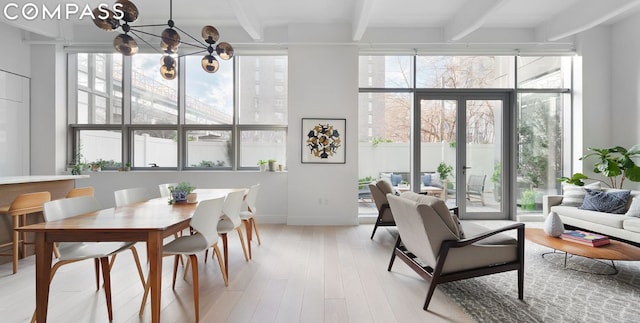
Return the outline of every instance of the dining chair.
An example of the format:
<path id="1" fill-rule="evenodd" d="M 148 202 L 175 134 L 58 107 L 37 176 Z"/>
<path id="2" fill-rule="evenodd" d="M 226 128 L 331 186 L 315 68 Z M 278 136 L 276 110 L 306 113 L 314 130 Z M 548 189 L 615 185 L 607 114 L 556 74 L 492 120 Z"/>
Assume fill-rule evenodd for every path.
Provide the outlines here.
<path id="1" fill-rule="evenodd" d="M 12 217 L 13 223 L 12 238 L 11 242 L 0 245 L 0 248 L 5 246 L 12 245 L 12 253 L 2 253 L 1 256 L 13 256 L 13 274 L 17 273 L 18 269 L 19 245 L 22 244 L 21 254 L 21 258 L 26 257 L 26 245 L 34 243 L 26 241 L 26 232 L 19 233 L 16 229 L 21 226 L 26 225 L 27 214 L 42 212 L 44 203 L 51 200 L 51 194 L 47 191 L 42 192 L 26 193 L 17 196 L 10 205 L 6 206 L 0 207 L 0 214 L 4 214 Z"/>
<path id="2" fill-rule="evenodd" d="M 127 249 L 131 250 L 140 275 L 142 275 L 141 268 L 137 252 L 134 246 L 135 242 L 59 242 L 57 244 L 60 255 L 59 260 L 51 267 L 50 282 L 59 268 L 64 265 L 88 259 L 94 259 L 96 275 L 96 290 L 100 289 L 99 276 L 100 266 L 102 270 L 107 307 L 109 320 L 113 320 L 111 295 L 110 266 L 107 258 Z M 43 209 L 44 218 L 47 222 L 65 219 L 79 215 L 94 212 L 100 210 L 97 200 L 91 196 L 83 196 L 72 198 L 55 200 L 44 204 Z M 35 323 L 35 311 L 31 321 Z M 141 276 L 143 287 L 145 279 Z"/>
<path id="3" fill-rule="evenodd" d="M 258 240 L 258 244 L 261 245 L 261 242 L 258 228 L 255 220 L 255 216 L 257 211 L 256 205 L 257 195 L 261 184 L 256 184 L 251 186 L 245 197 L 244 201 L 247 207 L 246 210 L 241 210 L 240 215 L 241 220 L 245 224 L 245 228 L 247 239 L 249 258 L 250 260 L 252 257 L 251 245 L 252 237 L 252 230 L 254 230 L 256 234 Z"/>
<path id="4" fill-rule="evenodd" d="M 82 196 L 94 196 L 94 188 L 90 186 L 86 187 L 84 187 L 76 188 L 72 189 L 68 194 L 67 192 L 66 198 L 70 198 Z"/>
<path id="5" fill-rule="evenodd" d="M 224 258 L 225 271 L 228 279 L 228 246 L 227 233 L 235 231 L 238 233 L 246 262 L 249 260 L 242 231 L 242 221 L 240 218 L 240 211 L 244 194 L 244 190 L 239 190 L 227 194 L 223 207 L 223 215 L 217 226 L 218 233 L 222 239 Z M 207 260 L 208 248 L 205 254 L 205 264 Z"/>
<path id="6" fill-rule="evenodd" d="M 160 184 L 158 185 L 160 193 L 160 197 L 168 197 L 171 195 L 171 191 L 169 189 L 170 186 L 174 186 L 174 187 L 179 184 L 177 183 L 163 183 L 165 184 Z"/>
<path id="7" fill-rule="evenodd" d="M 124 189 L 116 191 L 114 193 L 116 207 L 125 206 L 131 204 L 145 201 L 149 200 L 149 196 L 148 191 L 144 188 L 127 188 L 129 189 Z"/>
<path id="8" fill-rule="evenodd" d="M 225 199 L 221 198 L 200 201 L 190 221 L 190 225 L 194 230 L 196 234 L 182 236 L 168 243 L 163 246 L 163 256 L 174 256 L 173 277 L 172 287 L 175 291 L 175 288 L 179 255 L 188 255 L 191 266 L 195 316 L 196 322 L 199 322 L 199 286 L 197 253 L 207 250 L 212 247 L 218 259 L 218 262 L 225 286 L 228 286 L 228 280 L 225 269 L 217 243 L 218 238 L 217 224 L 223 215 L 223 207 Z M 149 291 L 149 281 L 147 281 L 139 314 L 142 316 L 148 295 Z"/>

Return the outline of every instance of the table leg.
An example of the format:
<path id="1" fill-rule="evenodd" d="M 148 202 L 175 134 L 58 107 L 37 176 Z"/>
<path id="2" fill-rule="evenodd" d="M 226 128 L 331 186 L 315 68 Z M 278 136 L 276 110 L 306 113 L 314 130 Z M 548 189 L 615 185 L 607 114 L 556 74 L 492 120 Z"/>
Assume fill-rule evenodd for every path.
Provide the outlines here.
<path id="1" fill-rule="evenodd" d="M 40 323 L 46 323 L 47 316 L 49 291 L 53 248 L 53 242 L 46 242 L 46 233 L 42 232 L 36 232 L 36 251 L 35 249 L 36 257 L 36 320 Z"/>
<path id="2" fill-rule="evenodd" d="M 163 242 L 161 231 L 149 232 L 147 243 L 147 253 L 149 261 L 149 282 L 151 293 L 151 307 L 152 323 L 160 323 L 161 297 L 162 262 Z"/>

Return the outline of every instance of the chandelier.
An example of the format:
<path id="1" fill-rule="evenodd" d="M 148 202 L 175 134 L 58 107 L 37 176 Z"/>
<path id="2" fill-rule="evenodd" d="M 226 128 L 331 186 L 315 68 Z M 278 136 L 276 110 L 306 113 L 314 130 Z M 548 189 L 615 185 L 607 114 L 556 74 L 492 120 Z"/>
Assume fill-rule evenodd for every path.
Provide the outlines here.
<path id="1" fill-rule="evenodd" d="M 203 41 L 195 38 L 175 25 L 172 16 L 172 0 L 170 0 L 169 17 L 167 24 L 157 24 L 133 26 L 129 24 L 137 20 L 139 12 L 137 7 L 130 0 L 117 0 L 112 10 L 103 6 L 96 7 L 93 11 L 93 21 L 98 28 L 108 31 L 113 31 L 119 28 L 124 32 L 115 37 L 113 45 L 116 50 L 123 55 L 128 56 L 135 55 L 138 51 L 138 44 L 131 34 L 152 48 L 156 48 L 138 34 L 142 34 L 160 38 L 160 50 L 155 50 L 162 54 L 160 72 L 163 78 L 169 80 L 175 79 L 177 74 L 176 58 L 206 52 L 201 61 L 202 68 L 209 73 L 215 73 L 219 68 L 219 63 L 214 56 L 214 50 L 218 57 L 224 60 L 230 60 L 234 54 L 233 46 L 226 42 L 221 42 L 214 46 L 219 39 L 219 33 L 215 27 L 207 25 L 202 28 L 201 34 Z M 198 49 L 197 51 L 178 56 L 177 51 L 181 43 Z M 159 36 L 142 30 L 140 28 L 154 27 L 169 26 Z M 187 36 L 196 43 L 182 41 L 179 32 Z"/>

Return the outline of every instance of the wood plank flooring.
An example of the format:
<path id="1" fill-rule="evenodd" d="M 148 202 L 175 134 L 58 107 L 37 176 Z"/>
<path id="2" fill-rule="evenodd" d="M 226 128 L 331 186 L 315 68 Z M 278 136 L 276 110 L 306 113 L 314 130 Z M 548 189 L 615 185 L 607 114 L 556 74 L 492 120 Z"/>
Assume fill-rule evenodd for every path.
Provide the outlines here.
<path id="1" fill-rule="evenodd" d="M 373 225 L 345 226 L 296 226 L 260 224 L 262 246 L 253 241 L 253 259 L 246 263 L 237 236 L 229 235 L 229 286 L 225 288 L 216 260 L 209 259 L 204 263 L 204 254 L 199 255 L 200 293 L 200 322 L 249 322 L 296 322 L 313 323 L 332 322 L 468 322 L 472 321 L 459 307 L 437 290 L 427 313 L 422 307 L 428 284 L 400 261 L 396 261 L 391 273 L 386 270 L 397 232 L 394 228 L 379 228 L 374 239 L 369 239 Z M 48 322 L 108 322 L 104 292 L 95 290 L 93 262 L 86 261 L 61 267 L 52 282 Z M 34 308 L 35 290 L 35 257 L 20 260 L 19 273 L 12 275 L 11 264 L 0 265 L 0 322 L 29 322 Z M 112 272 L 114 322 L 150 322 L 150 309 L 148 305 L 141 318 L 138 313 L 143 292 L 130 251 L 118 256 Z M 171 287 L 173 257 L 165 257 L 163 265 L 162 322 L 194 322 L 192 287 L 190 273 L 186 280 L 180 279 L 184 269 L 179 266 L 179 277 L 174 291 Z M 144 244 L 137 245 L 143 264 L 146 257 Z"/>

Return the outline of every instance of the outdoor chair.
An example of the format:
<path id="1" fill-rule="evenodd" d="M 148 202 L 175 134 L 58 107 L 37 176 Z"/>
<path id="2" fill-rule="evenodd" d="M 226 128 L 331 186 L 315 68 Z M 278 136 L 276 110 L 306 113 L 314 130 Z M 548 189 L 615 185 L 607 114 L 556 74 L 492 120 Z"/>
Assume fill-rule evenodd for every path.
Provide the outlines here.
<path id="1" fill-rule="evenodd" d="M 471 201 L 471 197 L 479 199 L 479 200 L 483 206 L 485 205 L 483 195 L 485 185 L 486 175 L 469 175 L 468 180 L 466 192 L 466 196 L 467 200 Z"/>
<path id="2" fill-rule="evenodd" d="M 467 221 L 460 221 L 452 215 L 444 202 L 434 197 L 421 195 L 411 192 L 404 192 L 401 196 L 387 195 L 391 209 L 393 212 L 399 235 L 387 270 L 390 271 L 397 256 L 419 275 L 430 282 L 423 309 L 427 310 L 436 287 L 439 284 L 513 270 L 517 270 L 518 298 L 523 300 L 524 264 L 524 223 L 517 223 L 493 230 Z M 517 240 L 506 234 L 500 234 L 509 230 L 517 230 Z"/>
<path id="3" fill-rule="evenodd" d="M 387 194 L 393 194 L 393 190 L 391 186 L 386 180 L 380 180 L 375 183 L 369 184 L 369 190 L 370 190 L 378 212 L 378 216 L 374 225 L 373 231 L 371 235 L 372 240 L 376 231 L 379 226 L 396 226 L 394 218 L 387 199 Z"/>

